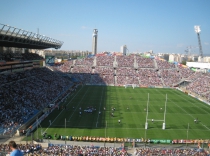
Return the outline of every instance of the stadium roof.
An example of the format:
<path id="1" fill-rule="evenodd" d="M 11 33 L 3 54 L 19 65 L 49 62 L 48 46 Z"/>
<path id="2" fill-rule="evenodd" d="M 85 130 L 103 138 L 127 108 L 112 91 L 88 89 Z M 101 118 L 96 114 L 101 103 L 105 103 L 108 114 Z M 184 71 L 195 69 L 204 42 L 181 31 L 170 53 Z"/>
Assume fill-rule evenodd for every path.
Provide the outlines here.
<path id="1" fill-rule="evenodd" d="M 62 46 L 64 42 L 42 35 L 28 31 L 21 29 L 9 26 L 4 24 L 0 24 L 0 46 L 7 47 L 14 47 L 23 48 L 36 49 L 40 49 L 53 48 L 58 49 Z"/>

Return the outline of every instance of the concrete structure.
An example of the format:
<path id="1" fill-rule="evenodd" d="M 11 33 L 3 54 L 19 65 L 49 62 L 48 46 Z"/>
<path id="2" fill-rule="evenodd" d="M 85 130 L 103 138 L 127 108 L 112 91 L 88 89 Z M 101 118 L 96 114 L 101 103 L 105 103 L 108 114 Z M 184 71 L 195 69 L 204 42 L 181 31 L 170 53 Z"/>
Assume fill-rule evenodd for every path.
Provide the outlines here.
<path id="1" fill-rule="evenodd" d="M 53 39 L 44 35 L 37 34 L 32 32 L 21 29 L 0 23 L 0 46 L 7 47 L 27 48 L 30 49 L 44 49 L 51 48 L 60 49 L 63 44 L 63 42 L 55 39 Z"/>
<path id="2" fill-rule="evenodd" d="M 126 55 L 127 50 L 127 46 L 126 45 L 122 45 L 124 46 L 121 46 L 121 48 L 120 52 L 124 55 Z"/>
<path id="3" fill-rule="evenodd" d="M 194 28 L 198 38 L 199 52 L 199 54 L 201 62 L 202 62 L 203 54 L 201 42 L 200 37 L 200 33 L 201 31 L 200 26 L 194 26 Z"/>
<path id="4" fill-rule="evenodd" d="M 199 69 L 204 70 L 204 72 L 207 72 L 210 68 L 210 63 L 194 62 L 188 62 L 185 64 L 189 67 L 192 67 L 201 70 Z"/>
<path id="5" fill-rule="evenodd" d="M 98 30 L 96 29 L 94 29 L 93 32 L 92 46 L 92 54 L 95 55 L 97 54 L 97 42 L 98 34 Z"/>

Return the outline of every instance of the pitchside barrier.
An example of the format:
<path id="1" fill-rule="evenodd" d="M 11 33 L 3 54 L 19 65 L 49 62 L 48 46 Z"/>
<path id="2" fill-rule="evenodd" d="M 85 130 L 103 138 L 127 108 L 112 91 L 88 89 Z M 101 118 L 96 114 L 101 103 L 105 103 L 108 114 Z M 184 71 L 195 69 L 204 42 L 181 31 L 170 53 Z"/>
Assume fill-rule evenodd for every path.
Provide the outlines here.
<path id="1" fill-rule="evenodd" d="M 189 139 L 172 139 L 174 140 L 166 139 L 147 139 L 141 138 L 137 139 L 131 138 L 126 138 L 108 137 L 100 137 L 82 136 L 66 136 L 56 135 L 58 136 L 48 134 L 43 139 L 63 140 L 72 141 L 76 141 L 95 142 L 99 142 L 122 143 L 122 142 L 129 143 L 143 143 L 166 144 L 196 144 L 201 143 L 208 144 L 210 143 L 210 139 L 204 139 L 206 140 L 198 139 L 191 140 Z"/>

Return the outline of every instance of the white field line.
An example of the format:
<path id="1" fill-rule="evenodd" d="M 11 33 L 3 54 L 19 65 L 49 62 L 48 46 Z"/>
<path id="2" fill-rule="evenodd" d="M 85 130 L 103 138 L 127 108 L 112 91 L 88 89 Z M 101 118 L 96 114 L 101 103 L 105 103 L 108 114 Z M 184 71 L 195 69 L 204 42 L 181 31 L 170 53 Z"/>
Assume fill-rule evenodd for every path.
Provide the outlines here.
<path id="1" fill-rule="evenodd" d="M 90 88 L 88 88 L 83 96 L 78 104 L 76 108 L 73 109 L 76 110 L 80 104 L 82 100 L 83 100 L 89 89 Z M 68 121 L 69 122 L 72 117 L 76 111 L 73 111 L 73 112 L 69 118 Z"/>
<path id="2" fill-rule="evenodd" d="M 45 133 L 48 129 L 54 122 L 60 115 L 63 111 L 63 109 L 52 122 L 51 125 L 48 126 L 43 133 Z M 83 87 L 80 88 L 80 89 L 73 97 L 68 103 L 67 105 L 69 105 L 69 104 L 74 98 L 81 90 Z"/>
<path id="3" fill-rule="evenodd" d="M 192 102 L 189 103 L 193 104 L 196 107 L 200 109 L 200 107 L 198 105 L 196 105 L 196 103 L 192 103 Z M 184 97 L 181 96 L 178 93 L 176 93 L 177 95 L 180 96 L 181 98 L 184 99 L 185 101 L 190 102 L 186 100 Z M 208 105 L 204 105 L 205 107 L 209 109 Z M 204 110 L 207 114 L 210 114 L 208 111 Z M 176 91 L 177 92 L 177 91 Z M 203 110 L 202 110 L 203 111 Z"/>
<path id="4" fill-rule="evenodd" d="M 207 126 L 200 122 L 202 126 L 203 126 L 209 130 L 210 130 L 210 128 L 207 127 Z M 196 107 L 199 108 L 201 107 L 197 107 L 199 106 L 194 103 L 190 102 L 190 103 Z M 185 101 L 189 102 L 190 101 L 188 101 L 184 98 L 178 94 L 177 95 L 179 96 L 185 100 Z M 206 113 L 209 114 L 209 112 L 205 110 Z M 203 106 L 208 107 L 206 105 Z"/>
<path id="5" fill-rule="evenodd" d="M 193 118 L 194 121 L 195 117 L 190 114 L 184 109 L 177 104 L 172 101 L 173 100 L 167 99 L 169 100 L 176 105 L 178 106 L 176 107 L 178 107 L 185 112 L 185 113 Z M 209 128 L 200 122 L 201 124 L 202 125 L 209 130 L 210 130 Z M 157 89 L 156 90 L 157 92 Z M 159 92 L 159 91 L 158 90 L 158 92 Z"/>
<path id="6" fill-rule="evenodd" d="M 145 128 L 127 128 L 117 127 L 113 127 L 113 129 L 140 129 L 145 130 Z M 176 130 L 174 131 L 178 130 L 182 130 L 186 131 L 186 129 L 176 129 L 170 128 L 172 129 L 165 129 L 164 131 L 169 131 L 174 130 L 172 131 Z M 75 128 L 73 127 L 78 128 L 87 128 L 87 126 L 71 126 L 71 128 Z M 63 127 L 66 125 L 62 124 L 60 125 L 53 125 L 56 127 Z M 200 129 L 191 129 L 194 130 L 204 131 L 208 131 L 210 130 Z M 149 128 L 151 129 L 155 129 L 163 131 L 161 130 L 163 129 L 160 128 Z M 110 129 L 112 128 L 111 126 Z"/>
<path id="7" fill-rule="evenodd" d="M 104 91 L 104 88 L 103 88 L 100 102 L 99 110 L 100 112 L 101 107 L 102 99 Z M 97 128 L 99 116 L 100 115 L 98 111 L 97 121 L 96 124 L 96 128 Z"/>

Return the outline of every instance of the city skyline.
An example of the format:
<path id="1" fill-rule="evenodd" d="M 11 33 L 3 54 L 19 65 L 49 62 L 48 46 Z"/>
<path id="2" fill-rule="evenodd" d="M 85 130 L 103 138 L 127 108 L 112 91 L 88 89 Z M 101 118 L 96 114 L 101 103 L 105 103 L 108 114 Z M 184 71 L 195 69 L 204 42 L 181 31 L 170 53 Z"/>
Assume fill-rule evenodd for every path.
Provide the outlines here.
<path id="1" fill-rule="evenodd" d="M 197 1 L 195 0 L 188 1 L 174 0 L 169 1 L 165 0 L 152 0 L 148 1 L 144 0 L 138 0 L 128 1 L 122 0 L 110 1 L 112 0 L 102 1 L 91 0 L 87 2 L 86 0 L 70 1 L 65 0 L 61 1 L 54 0 L 50 1 L 43 1 L 39 0 L 35 1 L 28 1 L 24 0 L 20 1 L 5 0 L 1 1 L 2 7 L 0 11 L 0 23 L 5 24 L 33 32 L 37 32 L 38 27 L 40 34 L 60 40 L 65 42 L 64 43 L 60 50 L 85 50 L 92 51 L 92 35 L 93 29 L 98 29 L 98 52 L 107 51 L 120 51 L 121 45 L 126 45 L 130 52 L 143 52 L 152 50 L 156 53 L 184 53 L 188 46 L 198 47 L 198 41 L 197 36 L 194 30 L 195 25 L 201 25 L 201 32 L 200 37 L 204 55 L 210 55 L 210 19 L 208 18 L 210 2 L 210 1 L 206 0 Z M 191 53 L 199 54 L 199 48 L 192 48 Z"/>

